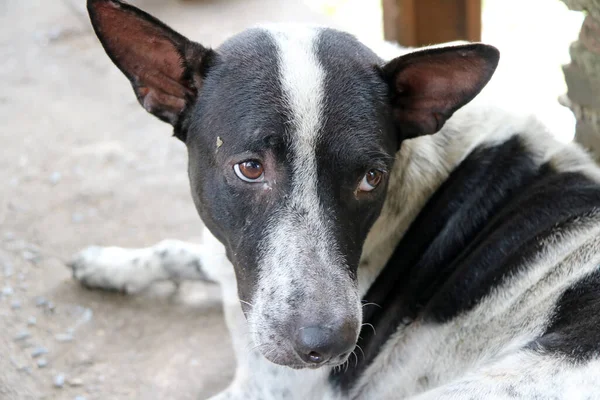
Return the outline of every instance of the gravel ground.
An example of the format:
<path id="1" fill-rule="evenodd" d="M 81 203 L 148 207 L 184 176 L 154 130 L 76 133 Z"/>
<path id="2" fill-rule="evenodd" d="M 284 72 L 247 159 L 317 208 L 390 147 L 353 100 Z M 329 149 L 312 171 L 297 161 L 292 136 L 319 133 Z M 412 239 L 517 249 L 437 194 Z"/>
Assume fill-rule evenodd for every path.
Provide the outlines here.
<path id="1" fill-rule="evenodd" d="M 189 197 L 184 146 L 170 136 L 170 127 L 148 116 L 137 103 L 127 81 L 106 57 L 91 31 L 82 0 L 0 0 L 0 119 L 4 125 L 0 134 L 0 180 L 3 184 L 0 194 L 0 399 L 203 399 L 223 388 L 232 376 L 234 363 L 220 308 L 218 287 L 188 282 L 177 291 L 168 284 L 134 297 L 85 290 L 72 281 L 64 262 L 73 253 L 88 245 L 148 246 L 166 237 L 200 241 L 201 225 Z M 188 35 L 214 46 L 235 32 L 261 21 L 321 21 L 298 2 L 271 0 L 142 0 L 134 1 Z"/>

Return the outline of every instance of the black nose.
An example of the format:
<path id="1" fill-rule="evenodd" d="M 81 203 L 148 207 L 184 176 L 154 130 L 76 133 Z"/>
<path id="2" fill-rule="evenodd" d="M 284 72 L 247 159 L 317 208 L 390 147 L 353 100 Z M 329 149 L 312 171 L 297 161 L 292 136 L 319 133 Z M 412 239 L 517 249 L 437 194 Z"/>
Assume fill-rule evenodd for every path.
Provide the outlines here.
<path id="1" fill-rule="evenodd" d="M 295 338 L 294 345 L 295 350 L 304 362 L 317 365 L 322 364 L 333 358 L 352 351 L 355 346 L 356 336 L 356 330 L 353 324 L 345 323 L 337 329 L 327 326 L 320 325 L 303 327 L 298 330 Z"/>

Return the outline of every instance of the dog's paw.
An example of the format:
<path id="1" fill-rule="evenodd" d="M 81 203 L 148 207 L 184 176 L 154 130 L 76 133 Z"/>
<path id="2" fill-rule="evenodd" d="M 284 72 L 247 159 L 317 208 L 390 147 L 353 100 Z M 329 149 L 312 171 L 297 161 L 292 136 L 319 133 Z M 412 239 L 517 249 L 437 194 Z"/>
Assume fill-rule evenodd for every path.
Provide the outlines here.
<path id="1" fill-rule="evenodd" d="M 73 278 L 86 287 L 126 293 L 135 293 L 147 288 L 154 280 L 153 271 L 145 262 L 142 266 L 144 253 L 139 250 L 114 247 L 107 247 L 91 246 L 74 255 L 67 265 L 72 271 Z"/>

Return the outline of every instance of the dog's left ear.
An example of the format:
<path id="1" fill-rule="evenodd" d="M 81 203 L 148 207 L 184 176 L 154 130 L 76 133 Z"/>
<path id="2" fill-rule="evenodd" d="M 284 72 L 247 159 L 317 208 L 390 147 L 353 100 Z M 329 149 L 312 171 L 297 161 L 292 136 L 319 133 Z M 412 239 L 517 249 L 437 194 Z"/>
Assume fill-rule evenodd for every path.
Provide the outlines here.
<path id="1" fill-rule="evenodd" d="M 412 53 L 396 58 L 383 66 L 382 73 L 390 88 L 392 107 L 397 128 L 404 139 L 435 133 L 440 130 L 453 113 L 473 99 L 485 86 L 493 75 L 499 60 L 499 51 L 492 46 L 480 44 L 470 44 L 461 46 L 436 48 Z"/>

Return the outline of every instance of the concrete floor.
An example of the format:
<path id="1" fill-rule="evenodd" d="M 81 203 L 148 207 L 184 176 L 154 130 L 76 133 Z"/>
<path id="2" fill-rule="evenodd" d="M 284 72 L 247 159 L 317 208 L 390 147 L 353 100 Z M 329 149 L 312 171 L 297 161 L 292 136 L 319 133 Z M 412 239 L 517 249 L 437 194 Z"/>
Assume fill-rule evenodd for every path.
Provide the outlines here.
<path id="1" fill-rule="evenodd" d="M 186 172 L 185 146 L 171 137 L 170 127 L 149 116 L 138 104 L 127 81 L 110 62 L 92 32 L 84 8 L 84 0 L 4 0 L 0 2 L 0 150 L 0 291 L 0 399 L 73 399 L 80 395 L 88 399 L 203 399 L 220 390 L 230 381 L 234 366 L 228 338 L 220 310 L 218 287 L 188 283 L 176 294 L 168 284 L 134 297 L 85 290 L 73 282 L 63 262 L 73 253 L 90 244 L 138 247 L 150 245 L 164 238 L 197 239 L 202 227 L 190 198 Z M 253 24 L 268 21 L 324 21 L 298 1 L 258 0 L 140 0 L 132 1 L 204 45 L 218 45 L 223 39 Z"/>

